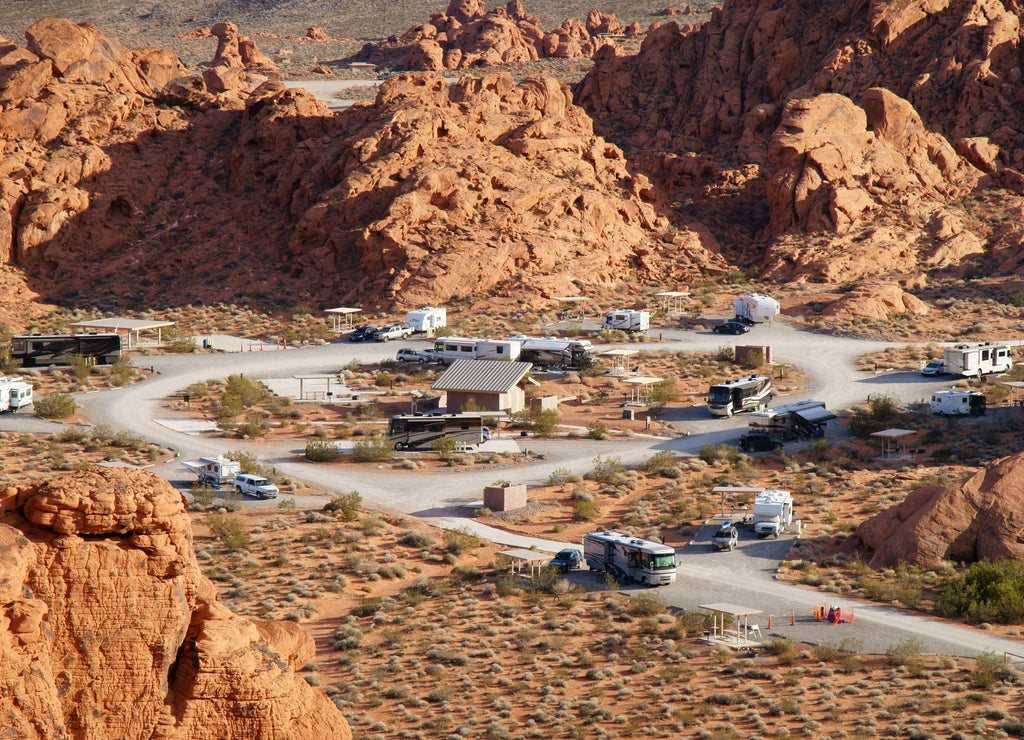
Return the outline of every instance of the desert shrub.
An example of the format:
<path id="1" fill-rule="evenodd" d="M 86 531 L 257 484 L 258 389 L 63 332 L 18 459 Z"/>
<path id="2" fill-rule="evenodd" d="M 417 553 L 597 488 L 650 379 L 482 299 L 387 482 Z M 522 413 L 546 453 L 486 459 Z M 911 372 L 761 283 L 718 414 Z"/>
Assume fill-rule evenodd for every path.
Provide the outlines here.
<path id="1" fill-rule="evenodd" d="M 394 443 L 386 435 L 378 434 L 371 437 L 356 441 L 353 446 L 353 459 L 358 462 L 379 462 L 391 459 L 394 453 Z"/>
<path id="2" fill-rule="evenodd" d="M 322 508 L 326 511 L 340 513 L 345 521 L 356 521 L 362 502 L 362 498 L 360 493 L 355 490 L 350 491 L 351 492 L 336 495 Z"/>
<path id="3" fill-rule="evenodd" d="M 548 485 L 563 485 L 574 480 L 576 476 L 568 468 L 556 468 L 549 474 L 548 481 Z"/>
<path id="4" fill-rule="evenodd" d="M 625 469 L 619 457 L 609 457 L 605 458 L 599 455 L 593 459 L 593 468 L 590 476 L 595 480 L 601 483 L 609 483 L 617 476 L 622 473 Z"/>
<path id="5" fill-rule="evenodd" d="M 868 409 L 856 409 L 851 416 L 849 424 L 850 432 L 856 436 L 865 438 L 874 433 L 890 427 L 899 413 L 898 401 L 894 397 L 886 395 L 876 395 L 868 397 Z"/>
<path id="6" fill-rule="evenodd" d="M 573 507 L 573 521 L 596 521 L 601 517 L 600 509 L 595 501 L 589 500 L 578 500 Z"/>
<path id="7" fill-rule="evenodd" d="M 224 399 L 236 400 L 244 407 L 251 407 L 270 398 L 270 390 L 262 382 L 248 378 L 240 374 L 234 374 L 229 376 L 225 384 Z"/>
<path id="8" fill-rule="evenodd" d="M 137 370 L 133 365 L 130 357 L 126 355 L 121 355 L 116 358 L 112 364 L 112 371 L 108 378 L 108 382 L 115 387 L 124 385 L 132 381 L 137 376 Z"/>
<path id="9" fill-rule="evenodd" d="M 889 646 L 886 650 L 886 662 L 894 666 L 911 665 L 917 663 L 924 652 L 924 646 L 922 642 L 916 638 L 912 637 L 907 637 Z"/>
<path id="10" fill-rule="evenodd" d="M 640 468 L 651 474 L 659 474 L 667 469 L 676 467 L 676 458 L 675 453 L 671 450 L 662 450 L 647 458 L 641 463 Z"/>
<path id="11" fill-rule="evenodd" d="M 453 437 L 447 436 L 443 436 L 433 442 L 432 447 L 440 460 L 445 461 L 451 461 L 454 457 L 458 447 L 458 441 Z"/>
<path id="12" fill-rule="evenodd" d="M 936 598 L 934 608 L 936 613 L 942 617 L 963 619 L 973 623 L 988 622 L 1007 624 L 1024 621 L 1024 562 L 1010 559 L 996 562 L 982 561 L 972 564 L 966 572 L 948 582 Z"/>
<path id="13" fill-rule="evenodd" d="M 71 371 L 73 375 L 77 380 L 82 381 L 89 377 L 91 373 L 93 363 L 91 359 L 79 353 L 71 355 L 68 360 Z"/>
<path id="14" fill-rule="evenodd" d="M 976 657 L 975 664 L 969 675 L 968 680 L 972 687 L 978 689 L 990 689 L 999 683 L 1015 682 L 1017 678 L 1015 669 L 992 651 L 984 651 Z"/>
<path id="15" fill-rule="evenodd" d="M 71 394 L 58 393 L 34 397 L 34 411 L 36 416 L 46 419 L 57 419 L 68 418 L 74 415 L 77 409 L 77 403 Z"/>
<path id="16" fill-rule="evenodd" d="M 609 429 L 607 425 L 600 421 L 594 421 L 587 425 L 587 436 L 592 439 L 599 440 L 607 439 L 610 435 Z"/>
<path id="17" fill-rule="evenodd" d="M 743 354 L 739 359 L 739 364 L 742 369 L 750 371 L 755 370 L 765 364 L 765 357 L 763 351 L 750 351 Z"/>
<path id="18" fill-rule="evenodd" d="M 548 437 L 553 435 L 559 425 L 559 416 L 556 410 L 550 409 L 542 409 L 537 406 L 530 406 L 515 414 L 512 419 L 513 423 L 541 437 Z"/>
<path id="19" fill-rule="evenodd" d="M 225 453 L 225 457 L 237 461 L 239 464 L 241 472 L 260 475 L 269 479 L 272 479 L 278 474 L 273 465 L 265 463 L 261 463 L 253 453 L 241 450 L 233 450 Z"/>
<path id="20" fill-rule="evenodd" d="M 261 437 L 268 431 L 268 427 L 261 422 L 257 421 L 248 421 L 234 425 L 234 431 L 241 439 L 255 439 Z"/>
<path id="21" fill-rule="evenodd" d="M 182 354 L 189 353 L 195 353 L 198 349 L 198 345 L 193 337 L 175 337 L 164 340 L 164 348 L 171 353 L 178 353 Z"/>
<path id="22" fill-rule="evenodd" d="M 631 596 L 627 609 L 628 613 L 634 616 L 647 617 L 651 617 L 656 616 L 664 612 L 667 607 L 667 603 L 663 596 L 656 593 L 646 592 L 640 592 Z"/>
<path id="23" fill-rule="evenodd" d="M 201 381 L 193 383 L 186 387 L 184 394 L 192 398 L 198 399 L 207 397 L 209 394 L 209 387 L 206 382 Z"/>
<path id="24" fill-rule="evenodd" d="M 216 512 L 210 512 L 206 518 L 206 523 L 210 530 L 221 542 L 229 552 L 236 552 L 245 548 L 251 542 L 251 536 L 241 519 Z"/>
<path id="25" fill-rule="evenodd" d="M 374 384 L 378 387 L 393 387 L 396 378 L 390 373 L 381 371 L 376 374 L 374 380 Z"/>
<path id="26" fill-rule="evenodd" d="M 480 547 L 482 543 L 480 538 L 465 527 L 459 527 L 454 529 L 444 530 L 443 537 L 446 552 L 453 555 L 459 555 L 469 550 Z"/>
<path id="27" fill-rule="evenodd" d="M 315 462 L 332 462 L 338 460 L 341 454 L 336 445 L 331 441 L 320 439 L 314 439 L 306 443 L 305 454 L 306 459 Z"/>

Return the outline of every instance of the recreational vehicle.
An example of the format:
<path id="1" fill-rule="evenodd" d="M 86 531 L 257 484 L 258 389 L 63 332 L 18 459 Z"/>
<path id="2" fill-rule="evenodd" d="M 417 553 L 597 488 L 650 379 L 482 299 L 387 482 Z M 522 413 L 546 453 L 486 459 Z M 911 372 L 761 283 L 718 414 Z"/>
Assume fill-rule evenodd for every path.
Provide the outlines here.
<path id="1" fill-rule="evenodd" d="M 424 308 L 412 310 L 408 312 L 405 318 L 404 324 L 415 332 L 425 334 L 429 336 L 433 335 L 437 330 L 446 326 L 446 309 L 439 307 L 424 307 Z"/>
<path id="2" fill-rule="evenodd" d="M 183 461 L 182 465 L 198 476 L 200 485 L 218 485 L 232 483 L 237 475 L 241 473 L 240 462 L 221 456 L 214 458 L 200 458 L 194 461 Z"/>
<path id="3" fill-rule="evenodd" d="M 968 377 L 1007 372 L 1012 366 L 1012 354 L 1011 347 L 1008 343 L 998 342 L 987 342 L 982 344 L 966 345 L 959 345 L 944 349 L 944 358 L 945 372 L 956 375 Z"/>
<path id="4" fill-rule="evenodd" d="M 779 302 L 775 299 L 765 295 L 754 293 L 747 295 L 743 295 L 734 299 L 734 312 L 736 320 L 747 323 L 770 323 L 779 312 L 780 308 Z"/>
<path id="5" fill-rule="evenodd" d="M 946 415 L 961 415 L 980 416 L 984 415 L 986 407 L 986 399 L 983 394 L 975 391 L 959 390 L 944 390 L 934 392 L 931 399 L 930 406 L 933 414 Z"/>
<path id="6" fill-rule="evenodd" d="M 750 375 L 710 386 L 708 394 L 708 407 L 712 416 L 730 416 L 735 413 L 750 411 L 763 410 L 773 397 L 770 377 L 761 375 Z"/>
<path id="7" fill-rule="evenodd" d="M 33 404 L 33 388 L 31 384 L 18 378 L 10 377 L 0 377 L 0 413 L 14 413 Z"/>
<path id="8" fill-rule="evenodd" d="M 827 410 L 822 402 L 808 400 L 782 406 L 751 412 L 748 428 L 749 433 L 763 433 L 780 439 L 789 440 L 811 437 L 823 437 L 827 421 L 837 417 Z"/>
<path id="9" fill-rule="evenodd" d="M 517 340 L 497 340 L 474 338 L 444 337 L 436 340 L 434 345 L 433 356 L 436 361 L 447 365 L 459 359 L 473 359 L 506 360 L 515 361 L 520 359 L 520 355 L 522 343 Z"/>
<path id="10" fill-rule="evenodd" d="M 790 492 L 776 489 L 765 489 L 755 497 L 753 506 L 754 530 L 758 537 L 764 538 L 770 535 L 777 537 L 791 525 L 793 517 L 793 500 Z"/>
<path id="11" fill-rule="evenodd" d="M 618 330 L 633 333 L 647 332 L 650 327 L 650 312 L 641 310 L 622 309 L 606 313 L 602 325 L 602 330 Z"/>
<path id="12" fill-rule="evenodd" d="M 579 370 L 585 369 L 594 364 L 593 346 L 589 340 L 581 340 L 550 337 L 541 339 L 525 338 L 522 342 L 520 357 L 520 361 L 531 362 L 536 366 L 542 368 L 550 367 Z"/>
<path id="13" fill-rule="evenodd" d="M 392 417 L 390 421 L 388 435 L 395 444 L 396 451 L 411 448 L 428 448 L 441 438 L 452 438 L 461 446 L 478 445 L 490 438 L 490 430 L 483 424 L 483 415 L 472 413 L 463 414 L 433 415 L 400 415 Z"/>
<path id="14" fill-rule="evenodd" d="M 12 338 L 10 353 L 11 357 L 25 367 L 41 365 L 69 365 L 73 356 L 80 355 L 90 362 L 101 365 L 112 364 L 121 354 L 121 336 L 116 333 L 94 334 L 17 335 Z"/>
<path id="15" fill-rule="evenodd" d="M 651 585 L 663 585 L 675 582 L 677 565 L 674 548 L 663 544 L 638 538 L 612 531 L 597 531 L 583 537 L 584 557 L 590 570 L 607 572 L 620 581 L 627 577 L 639 582 Z"/>

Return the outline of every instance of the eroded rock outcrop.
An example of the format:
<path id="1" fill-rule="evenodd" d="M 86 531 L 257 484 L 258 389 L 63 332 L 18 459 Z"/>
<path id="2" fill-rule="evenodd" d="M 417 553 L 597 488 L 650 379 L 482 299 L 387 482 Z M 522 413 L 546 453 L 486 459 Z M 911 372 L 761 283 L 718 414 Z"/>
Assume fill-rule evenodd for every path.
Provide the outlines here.
<path id="1" fill-rule="evenodd" d="M 1024 454 L 1017 454 L 998 461 L 961 482 L 944 486 L 926 486 L 913 491 L 899 504 L 875 515 L 863 523 L 848 540 L 848 548 L 859 553 L 874 567 L 892 567 L 902 561 L 933 569 L 948 560 L 964 562 L 1024 558 L 1024 544 L 1020 536 L 1024 513 Z"/>
<path id="2" fill-rule="evenodd" d="M 238 737 L 265 738 L 352 738 L 346 721 L 333 705 L 295 673 L 312 654 L 312 639 L 296 625 L 264 625 L 236 616 L 217 602 L 214 587 L 200 572 L 193 552 L 191 528 L 181 495 L 166 482 L 149 473 L 122 469 L 93 469 L 7 489 L 0 493 L 0 549 L 5 553 L 0 565 L 0 704 L 7 730 L 22 739 L 93 738 L 183 739 Z"/>
<path id="3" fill-rule="evenodd" d="M 445 13 L 434 14 L 428 22 L 410 28 L 393 42 L 368 44 L 352 59 L 408 70 L 433 71 L 466 69 L 537 60 L 541 58 L 567 58 L 590 57 L 600 48 L 611 43 L 607 34 L 623 34 L 626 30 L 613 15 L 591 11 L 585 23 L 577 19 L 566 19 L 558 29 L 544 31 L 538 18 L 527 13 L 521 0 L 510 0 L 505 8 L 497 8 L 487 11 L 482 0 L 451 0 Z"/>

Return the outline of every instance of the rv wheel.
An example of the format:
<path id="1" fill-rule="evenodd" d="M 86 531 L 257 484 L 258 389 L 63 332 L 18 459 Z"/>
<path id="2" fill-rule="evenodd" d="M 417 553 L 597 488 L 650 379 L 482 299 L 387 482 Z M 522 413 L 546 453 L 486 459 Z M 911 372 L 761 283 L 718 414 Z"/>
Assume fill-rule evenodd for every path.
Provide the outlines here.
<path id="1" fill-rule="evenodd" d="M 400 442 L 396 442 L 394 448 L 396 451 L 400 451 L 404 449 L 405 445 L 404 444 Z"/>

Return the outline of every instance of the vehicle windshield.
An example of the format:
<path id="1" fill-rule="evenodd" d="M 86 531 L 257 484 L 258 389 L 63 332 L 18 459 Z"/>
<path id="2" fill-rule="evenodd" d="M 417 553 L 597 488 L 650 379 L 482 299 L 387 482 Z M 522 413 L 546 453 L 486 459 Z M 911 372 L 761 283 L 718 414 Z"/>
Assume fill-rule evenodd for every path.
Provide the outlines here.
<path id="1" fill-rule="evenodd" d="M 653 555 L 651 559 L 653 569 L 674 569 L 676 566 L 676 562 L 674 553 L 670 554 L 661 554 Z"/>
<path id="2" fill-rule="evenodd" d="M 715 405 L 726 405 L 731 399 L 731 394 L 729 389 L 721 386 L 712 386 L 709 391 L 708 398 L 708 403 Z"/>
<path id="3" fill-rule="evenodd" d="M 266 479 L 258 478 L 260 479 L 253 479 L 251 484 L 258 486 L 266 486 L 271 485 L 270 481 Z"/>

